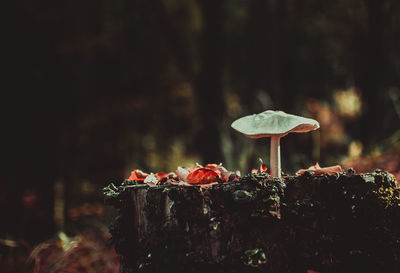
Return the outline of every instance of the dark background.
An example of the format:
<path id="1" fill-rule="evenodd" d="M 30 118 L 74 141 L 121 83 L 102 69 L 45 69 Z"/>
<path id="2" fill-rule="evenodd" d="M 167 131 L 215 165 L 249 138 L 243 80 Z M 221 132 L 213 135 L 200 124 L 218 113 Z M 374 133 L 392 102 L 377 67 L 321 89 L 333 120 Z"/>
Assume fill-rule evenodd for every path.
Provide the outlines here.
<path id="1" fill-rule="evenodd" d="M 108 223 L 110 212 L 102 206 L 101 189 L 111 181 L 118 182 L 129 176 L 131 170 L 138 168 L 148 172 L 173 171 L 178 166 L 221 162 L 230 170 L 239 170 L 244 174 L 257 165 L 259 156 L 268 164 L 269 140 L 249 140 L 230 129 L 230 123 L 238 117 L 270 109 L 278 109 L 294 114 L 315 118 L 321 122 L 320 131 L 302 135 L 292 134 L 282 139 L 282 170 L 291 174 L 318 161 L 324 166 L 343 162 L 347 159 L 383 151 L 398 144 L 400 123 L 400 2 L 395 0 L 344 0 L 332 1 L 310 0 L 184 0 L 107 0 L 31 1 L 16 1 L 17 12 L 8 14 L 3 35 L 3 65 L 5 69 L 1 111 L 2 121 L 2 161 L 0 201 L 0 237 L 27 242 L 33 245 L 52 236 L 59 229 L 70 229 L 87 215 Z M 63 219 L 54 220 L 54 202 L 64 203 Z"/>

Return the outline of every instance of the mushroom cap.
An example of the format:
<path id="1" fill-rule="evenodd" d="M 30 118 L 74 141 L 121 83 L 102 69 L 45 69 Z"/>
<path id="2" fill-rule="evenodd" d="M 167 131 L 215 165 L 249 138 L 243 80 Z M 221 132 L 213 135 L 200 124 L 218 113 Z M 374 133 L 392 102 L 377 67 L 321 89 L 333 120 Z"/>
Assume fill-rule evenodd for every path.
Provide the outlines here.
<path id="1" fill-rule="evenodd" d="M 299 133 L 312 131 L 319 128 L 319 124 L 316 120 L 286 113 L 282 111 L 267 110 L 261 113 L 245 116 L 234 121 L 231 125 L 232 128 L 251 138 L 258 138 L 276 135 L 284 136 L 289 133 L 294 132 Z"/>

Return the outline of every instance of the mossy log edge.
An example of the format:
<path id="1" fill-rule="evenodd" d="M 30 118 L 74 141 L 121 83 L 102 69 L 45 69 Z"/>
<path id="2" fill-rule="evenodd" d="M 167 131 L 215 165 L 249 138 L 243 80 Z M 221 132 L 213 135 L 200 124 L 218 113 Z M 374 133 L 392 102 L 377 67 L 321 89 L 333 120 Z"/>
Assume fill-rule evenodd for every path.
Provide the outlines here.
<path id="1" fill-rule="evenodd" d="M 308 172 L 300 176 L 286 176 L 280 179 L 272 179 L 266 174 L 254 174 L 243 177 L 237 182 L 218 184 L 204 190 L 197 186 L 181 186 L 163 185 L 152 187 L 127 180 L 117 187 L 113 183 L 105 188 L 105 203 L 118 208 L 118 215 L 110 227 L 112 241 L 121 257 L 120 273 L 147 272 L 186 272 L 270 272 L 279 273 L 315 271 L 322 272 L 400 272 L 400 190 L 392 174 L 379 170 L 364 174 L 354 174 L 351 170 L 344 174 L 316 176 Z"/>

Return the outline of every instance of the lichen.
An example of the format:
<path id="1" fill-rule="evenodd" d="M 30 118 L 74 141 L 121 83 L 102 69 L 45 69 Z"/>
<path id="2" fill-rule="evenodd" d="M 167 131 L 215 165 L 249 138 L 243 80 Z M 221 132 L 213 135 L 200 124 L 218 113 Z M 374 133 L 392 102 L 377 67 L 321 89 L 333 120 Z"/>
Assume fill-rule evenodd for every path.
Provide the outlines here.
<path id="1" fill-rule="evenodd" d="M 384 187 L 382 186 L 372 192 L 385 208 L 394 207 L 400 207 L 400 191 L 398 188 L 388 187 Z"/>

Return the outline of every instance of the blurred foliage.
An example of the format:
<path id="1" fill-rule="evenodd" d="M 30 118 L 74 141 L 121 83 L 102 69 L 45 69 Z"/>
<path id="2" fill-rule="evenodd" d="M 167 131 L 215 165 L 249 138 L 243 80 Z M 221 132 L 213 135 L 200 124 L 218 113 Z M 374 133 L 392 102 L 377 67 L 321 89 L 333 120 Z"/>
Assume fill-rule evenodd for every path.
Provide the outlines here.
<path id="1" fill-rule="evenodd" d="M 24 241 L 0 240 L 0 268 L 2 272 L 13 273 L 71 272 L 72 273 L 83 272 L 87 273 L 94 272 L 100 272 L 117 273 L 119 269 L 119 259 L 113 248 L 108 242 L 110 236 L 103 225 L 93 222 L 89 224 L 87 222 L 76 231 L 75 236 L 68 236 L 65 232 L 60 232 L 55 236 L 35 246 L 30 245 Z"/>
<path id="2" fill-rule="evenodd" d="M 350 153 L 349 156 L 342 164 L 346 167 L 351 167 L 355 168 L 358 172 L 367 172 L 373 169 L 384 169 L 391 173 L 396 177 L 397 181 L 400 181 L 400 130 L 397 131 L 390 137 L 384 140 L 369 154 L 362 156 L 360 154 L 356 154 L 352 157 Z M 358 143 L 357 145 L 362 148 L 362 144 Z M 349 153 L 351 151 L 352 145 L 350 145 Z"/>
<path id="3" fill-rule="evenodd" d="M 28 272 L 32 273 L 51 272 L 68 272 L 75 273 L 79 272 L 92 273 L 98 272 L 117 273 L 119 270 L 119 259 L 112 246 L 107 245 L 107 234 L 93 227 L 87 228 L 75 237 L 70 238 L 65 234 L 61 232 L 56 238 L 44 242 L 35 247 L 28 258 L 28 262 L 26 266 Z"/>
<path id="4" fill-rule="evenodd" d="M 284 172 L 291 173 L 319 161 L 325 166 L 345 160 L 351 147 L 353 156 L 369 155 L 387 138 L 399 130 L 400 118 L 400 2 L 393 0 L 347 0 L 331 1 L 309 0 L 259 0 L 245 1 L 179 0 L 47 1 L 33 2 L 22 0 L 16 2 L 19 12 L 11 13 L 4 42 L 6 55 L 3 61 L 7 68 L 5 93 L 9 96 L 1 110 L 5 128 L 2 137 L 5 173 L 0 174 L 3 189 L 0 193 L 0 215 L 8 220 L 0 229 L 1 235 L 28 239 L 32 244 L 46 239 L 58 228 L 63 228 L 63 221 L 52 221 L 56 180 L 65 186 L 58 198 L 66 199 L 57 206 L 65 209 L 66 225 L 79 215 L 87 213 L 84 204 L 94 204 L 102 199 L 100 188 L 112 180 L 126 179 L 131 169 L 142 169 L 149 172 L 172 171 L 176 166 L 222 162 L 230 170 L 239 170 L 244 174 L 257 165 L 260 157 L 268 164 L 268 143 L 264 140 L 250 140 L 232 130 L 229 125 L 235 118 L 269 109 L 279 109 L 290 113 L 312 117 L 320 121 L 321 130 L 308 134 L 291 134 L 282 139 L 282 165 Z"/>

